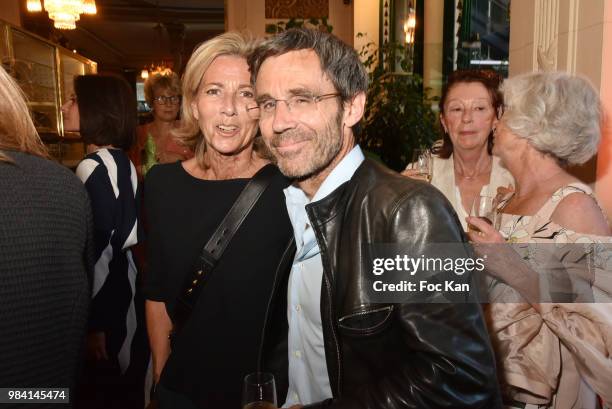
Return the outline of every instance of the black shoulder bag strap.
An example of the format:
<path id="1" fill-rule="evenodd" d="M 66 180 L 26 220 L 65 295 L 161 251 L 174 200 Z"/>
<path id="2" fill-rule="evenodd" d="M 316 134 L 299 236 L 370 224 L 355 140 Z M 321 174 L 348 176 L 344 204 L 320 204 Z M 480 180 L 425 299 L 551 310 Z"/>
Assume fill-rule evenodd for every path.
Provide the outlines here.
<path id="1" fill-rule="evenodd" d="M 270 184 L 276 171 L 275 165 L 266 165 L 255 174 L 245 187 L 214 233 L 204 247 L 200 256 L 200 268 L 188 276 L 176 301 L 173 316 L 173 334 L 178 333 L 188 321 L 205 284 L 209 280 L 225 249 L 262 194 Z"/>

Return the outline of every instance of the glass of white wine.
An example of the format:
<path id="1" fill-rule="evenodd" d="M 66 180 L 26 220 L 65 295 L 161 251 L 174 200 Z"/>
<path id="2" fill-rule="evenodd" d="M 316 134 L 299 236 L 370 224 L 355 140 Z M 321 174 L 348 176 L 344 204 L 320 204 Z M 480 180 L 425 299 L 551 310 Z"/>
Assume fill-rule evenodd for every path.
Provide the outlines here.
<path id="1" fill-rule="evenodd" d="M 470 212 L 470 216 L 479 218 L 490 224 L 497 230 L 499 230 L 501 217 L 497 210 L 497 200 L 495 196 L 481 195 L 475 198 Z M 474 226 L 468 223 L 468 232 L 477 232 L 481 231 Z"/>
<path id="2" fill-rule="evenodd" d="M 426 180 L 427 182 L 431 182 L 432 174 L 432 157 L 430 149 L 415 149 L 413 153 L 412 169 L 417 171 L 415 176 L 422 179 Z"/>
<path id="3" fill-rule="evenodd" d="M 242 403 L 242 409 L 277 409 L 276 389 L 274 377 L 271 373 L 263 372 L 255 372 L 245 376 L 243 384 Z"/>

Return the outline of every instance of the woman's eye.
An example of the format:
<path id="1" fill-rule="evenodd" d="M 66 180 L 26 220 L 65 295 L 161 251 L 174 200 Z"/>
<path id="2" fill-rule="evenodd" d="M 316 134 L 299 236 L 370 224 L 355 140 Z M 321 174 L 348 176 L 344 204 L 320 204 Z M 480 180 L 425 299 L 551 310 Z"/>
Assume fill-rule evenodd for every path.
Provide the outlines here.
<path id="1" fill-rule="evenodd" d="M 248 91 L 246 90 L 241 92 L 240 96 L 246 98 L 254 98 L 254 93 L 252 91 Z"/>
<path id="2" fill-rule="evenodd" d="M 209 95 L 219 95 L 220 91 L 217 89 L 210 89 L 206 91 L 206 94 Z"/>

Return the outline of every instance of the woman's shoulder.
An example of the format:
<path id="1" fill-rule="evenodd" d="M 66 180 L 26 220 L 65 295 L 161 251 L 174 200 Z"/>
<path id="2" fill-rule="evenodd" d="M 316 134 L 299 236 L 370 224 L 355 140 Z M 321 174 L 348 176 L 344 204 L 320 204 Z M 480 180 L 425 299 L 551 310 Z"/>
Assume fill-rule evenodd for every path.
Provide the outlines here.
<path id="1" fill-rule="evenodd" d="M 180 161 L 176 161 L 171 163 L 159 164 L 154 165 L 147 173 L 145 177 L 145 184 L 160 183 L 167 183 L 172 181 L 176 181 L 177 177 L 183 176 L 181 175 L 186 172 L 182 167 L 182 163 Z"/>
<path id="2" fill-rule="evenodd" d="M 453 159 L 452 155 L 447 158 L 443 158 L 435 154 L 432 154 L 433 169 L 439 173 L 448 173 L 453 170 Z"/>
<path id="3" fill-rule="evenodd" d="M 271 185 L 277 188 L 284 189 L 291 184 L 291 179 L 285 176 L 276 165 L 268 162 L 268 163 L 264 164 L 260 170 L 261 172 L 265 168 L 267 168 L 269 172 L 271 180 Z"/>
<path id="4" fill-rule="evenodd" d="M 6 182 L 12 184 L 19 183 L 25 189 L 36 192 L 37 196 L 46 195 L 50 201 L 69 203 L 75 208 L 78 202 L 85 203 L 87 199 L 87 193 L 82 183 L 70 169 L 60 164 L 48 159 L 21 152 L 10 152 L 4 151 L 15 163 L 6 163 L 0 162 L 3 168 L 0 170 L 0 174 L 8 179 L 12 178 L 15 180 Z"/>
<path id="5" fill-rule="evenodd" d="M 86 155 L 77 166 L 76 173 L 77 177 L 84 183 L 93 173 L 98 167 L 100 167 L 105 170 L 112 169 L 127 163 L 129 159 L 126 153 L 119 149 L 112 149 L 102 148 Z"/>
<path id="6" fill-rule="evenodd" d="M 70 184 L 74 183 L 77 186 L 81 186 L 77 178 L 76 180 L 74 173 L 68 168 L 58 163 L 48 159 L 33 155 L 21 152 L 5 152 L 15 163 L 20 169 L 26 173 L 36 177 L 41 177 L 45 179 L 60 180 Z"/>
<path id="7" fill-rule="evenodd" d="M 610 229 L 605 214 L 599 205 L 595 197 L 591 188 L 587 185 L 579 181 L 574 181 L 558 189 L 552 196 L 548 204 L 551 221 L 569 230 L 580 233 L 607 236 L 611 234 Z"/>

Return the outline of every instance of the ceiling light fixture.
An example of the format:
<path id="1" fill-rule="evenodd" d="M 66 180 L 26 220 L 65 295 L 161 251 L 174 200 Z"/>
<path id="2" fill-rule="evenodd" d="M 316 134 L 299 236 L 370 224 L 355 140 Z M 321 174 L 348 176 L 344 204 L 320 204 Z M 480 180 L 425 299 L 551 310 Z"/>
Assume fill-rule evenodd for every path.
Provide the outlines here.
<path id="1" fill-rule="evenodd" d="M 42 7 L 41 0 L 27 0 L 27 4 L 26 7 L 28 11 L 33 12 L 37 12 L 42 11 Z"/>
<path id="2" fill-rule="evenodd" d="M 68 30 L 76 28 L 76 23 L 80 18 L 80 14 L 96 14 L 97 10 L 95 0 L 44 0 L 44 9 L 49 13 L 49 18 L 53 20 L 55 28 Z M 40 0 L 27 0 L 27 10 L 33 12 L 42 11 L 41 2 Z"/>
<path id="3" fill-rule="evenodd" d="M 162 61 L 157 65 L 152 64 L 147 68 L 145 67 L 141 72 L 141 78 L 146 79 L 150 76 L 158 75 L 167 76 L 171 75 L 174 71 L 166 65 L 164 61 Z"/>

